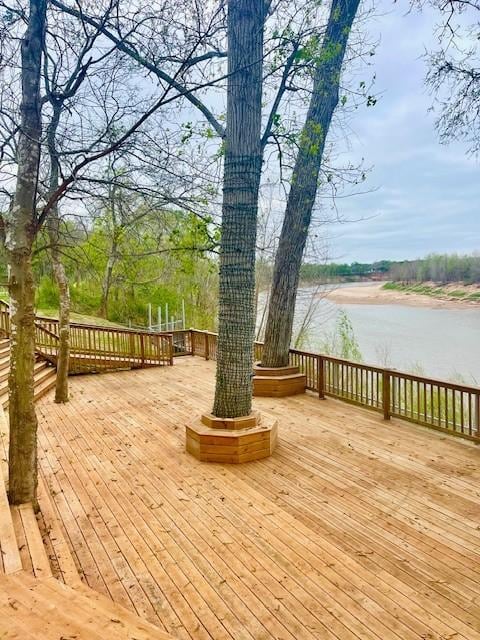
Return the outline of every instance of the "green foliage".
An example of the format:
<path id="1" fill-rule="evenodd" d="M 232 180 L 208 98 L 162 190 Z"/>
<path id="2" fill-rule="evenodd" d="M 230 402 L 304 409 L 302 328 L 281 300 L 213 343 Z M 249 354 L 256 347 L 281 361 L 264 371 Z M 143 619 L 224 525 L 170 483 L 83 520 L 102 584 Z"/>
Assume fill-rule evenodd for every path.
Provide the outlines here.
<path id="1" fill-rule="evenodd" d="M 50 276 L 44 274 L 39 280 L 36 291 L 36 306 L 44 308 L 58 308 L 59 300 L 58 289 Z"/>
<path id="2" fill-rule="evenodd" d="M 71 247 L 65 254 L 64 260 L 70 284 L 72 311 L 91 316 L 99 315 L 109 261 L 113 255 L 107 309 L 107 319 L 116 323 L 146 325 L 148 304 L 152 305 L 154 323 L 156 323 L 157 307 L 162 307 L 162 322 L 166 303 L 168 304 L 170 317 L 181 318 L 183 300 L 186 308 L 186 318 L 189 325 L 209 329 L 215 329 L 217 297 L 217 263 L 210 250 L 218 240 L 218 231 L 209 217 L 202 218 L 180 211 L 147 211 L 144 216 L 141 207 L 134 207 L 129 219 L 118 220 L 107 207 L 100 212 L 88 234 L 74 228 L 69 229 Z M 58 297 L 48 254 L 44 251 L 38 254 L 34 266 L 37 282 L 37 308 L 58 308 Z M 46 244 L 40 237 L 39 246 Z"/>
<path id="3" fill-rule="evenodd" d="M 434 298 L 443 298 L 465 300 L 475 302 L 480 300 L 480 292 L 471 292 L 467 290 L 463 290 L 459 289 L 455 290 L 451 290 L 445 287 L 434 285 L 436 284 L 412 284 L 405 282 L 386 282 L 382 288 L 386 290 L 400 291 L 405 293 L 406 295 L 413 294 L 420 294 L 433 297 Z"/>
<path id="4" fill-rule="evenodd" d="M 441 284 L 460 282 L 467 284 L 480 283 L 480 255 L 459 255 L 455 254 L 447 255 L 432 254 L 422 259 L 410 261 L 392 261 L 386 260 L 370 263 L 362 263 L 354 262 L 350 264 L 313 264 L 307 263 L 302 266 L 301 273 L 302 282 L 323 281 L 345 281 L 375 277 L 387 279 L 393 282 L 385 288 L 399 288 L 393 283 L 405 283 L 410 286 L 427 282 L 433 282 Z"/>
<path id="5" fill-rule="evenodd" d="M 321 349 L 323 353 L 341 358 L 358 362 L 362 362 L 362 356 L 358 342 L 355 336 L 352 324 L 346 312 L 342 310 L 338 314 L 336 325 L 333 333 L 329 335 L 322 345 Z"/>
<path id="6" fill-rule="evenodd" d="M 303 282 L 318 281 L 327 281 L 350 280 L 374 276 L 375 275 L 382 275 L 388 272 L 392 263 L 389 261 L 381 261 L 373 263 L 360 263 L 356 262 L 349 264 L 338 264 L 334 263 L 326 264 L 316 264 L 306 263 L 302 265 L 301 272 L 301 279 Z"/>
<path id="7" fill-rule="evenodd" d="M 443 284 L 454 282 L 462 282 L 466 284 L 480 283 L 480 255 L 437 254 L 432 254 L 421 260 L 406 261 L 398 263 L 392 263 L 392 267 L 389 273 L 389 279 L 395 281 L 400 281 L 409 283 L 430 281 Z"/>

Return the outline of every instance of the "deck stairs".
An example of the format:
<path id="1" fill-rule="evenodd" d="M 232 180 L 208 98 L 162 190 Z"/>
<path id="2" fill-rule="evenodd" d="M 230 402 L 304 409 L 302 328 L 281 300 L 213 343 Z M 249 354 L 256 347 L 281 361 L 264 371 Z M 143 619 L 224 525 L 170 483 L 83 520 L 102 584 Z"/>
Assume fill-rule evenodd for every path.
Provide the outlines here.
<path id="1" fill-rule="evenodd" d="M 37 355 L 34 367 L 34 399 L 37 400 L 55 386 L 56 376 L 56 371 L 54 367 L 39 355 Z M 10 342 L 8 338 L 0 339 L 0 403 L 4 410 L 8 407 L 8 381 L 10 365 Z"/>
<path id="2" fill-rule="evenodd" d="M 172 636 L 82 583 L 55 515 L 54 507 L 41 477 L 39 491 L 41 512 L 36 515 L 31 504 L 10 507 L 7 497 L 5 452 L 7 448 L 8 428 L 3 409 L 0 407 L 0 431 L 2 466 L 0 474 L 0 639 L 5 640 L 57 640 L 61 639 L 92 640 L 172 640 Z M 55 551 L 49 556 L 41 531 L 41 523 L 44 533 L 47 526 L 48 539 L 55 539 Z M 56 561 L 56 574 L 60 563 L 60 578 L 53 575 L 52 560 Z"/>
<path id="3" fill-rule="evenodd" d="M 39 494 L 40 512 L 36 514 L 31 503 L 10 507 L 7 495 L 8 467 L 8 421 L 4 410 L 8 407 L 8 388 L 10 344 L 8 339 L 0 339 L 0 608 L 0 639 L 5 640 L 108 640 L 172 640 L 172 636 L 83 584 L 57 518 L 54 506 L 42 477 L 39 478 Z M 37 356 L 35 364 L 34 395 L 35 401 L 55 386 L 56 370 L 51 364 Z"/>

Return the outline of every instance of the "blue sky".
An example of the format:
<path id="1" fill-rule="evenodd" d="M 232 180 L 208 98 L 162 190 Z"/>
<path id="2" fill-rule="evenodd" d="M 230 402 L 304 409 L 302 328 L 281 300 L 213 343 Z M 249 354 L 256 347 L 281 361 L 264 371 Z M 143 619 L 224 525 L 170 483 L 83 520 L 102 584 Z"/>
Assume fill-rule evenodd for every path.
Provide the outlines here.
<path id="1" fill-rule="evenodd" d="M 405 15 L 409 5 L 382 1 L 376 10 L 385 12 L 369 22 L 369 31 L 373 37 L 382 38 L 372 61 L 376 77 L 375 90 L 380 96 L 376 107 L 359 109 L 350 121 L 349 150 L 345 156 L 354 162 L 363 157 L 367 166 L 373 166 L 367 178 L 367 187 L 373 192 L 339 201 L 337 206 L 342 219 L 362 221 L 341 224 L 330 230 L 329 255 L 335 261 L 372 261 L 382 259 L 416 258 L 432 252 L 452 252 L 467 253 L 479 250 L 480 224 L 479 208 L 480 198 L 480 161 L 466 155 L 466 144 L 440 145 L 434 125 L 435 115 L 429 111 L 433 99 L 423 84 L 427 65 L 422 58 L 424 51 L 435 47 L 433 29 L 436 14 L 415 12 Z"/>

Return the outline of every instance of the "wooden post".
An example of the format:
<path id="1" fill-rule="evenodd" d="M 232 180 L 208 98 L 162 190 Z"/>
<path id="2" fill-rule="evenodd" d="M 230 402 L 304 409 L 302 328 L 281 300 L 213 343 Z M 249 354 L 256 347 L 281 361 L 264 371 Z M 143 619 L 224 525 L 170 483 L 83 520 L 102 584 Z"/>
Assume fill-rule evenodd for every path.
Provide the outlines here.
<path id="1" fill-rule="evenodd" d="M 173 334 L 171 334 L 168 341 L 170 354 L 170 366 L 173 366 L 174 344 L 173 346 Z"/>
<path id="2" fill-rule="evenodd" d="M 386 420 L 390 420 L 390 413 L 391 409 L 390 402 L 390 382 L 391 378 L 388 370 L 383 370 L 382 375 L 382 399 L 384 419 Z"/>
<path id="3" fill-rule="evenodd" d="M 475 432 L 476 437 L 480 439 L 480 393 L 477 393 L 475 396 L 473 412 L 474 412 L 472 423 L 472 428 Z"/>
<path id="4" fill-rule="evenodd" d="M 130 351 L 129 356 L 132 356 L 130 357 L 135 358 L 135 335 L 132 331 L 129 336 L 129 349 Z"/>
<path id="5" fill-rule="evenodd" d="M 142 333 L 140 333 L 140 338 L 141 358 L 141 362 L 142 366 L 144 365 L 145 355 L 144 338 L 144 334 Z"/>
<path id="6" fill-rule="evenodd" d="M 194 330 L 190 329 L 190 337 L 191 351 L 191 355 L 194 356 L 195 356 L 195 339 Z"/>
<path id="7" fill-rule="evenodd" d="M 205 332 L 205 359 L 208 360 L 209 360 L 209 336 L 208 332 Z"/>
<path id="8" fill-rule="evenodd" d="M 324 360 L 322 356 L 318 356 L 317 361 L 318 390 L 318 394 L 320 399 L 325 399 L 324 390 L 325 390 L 324 371 Z"/>

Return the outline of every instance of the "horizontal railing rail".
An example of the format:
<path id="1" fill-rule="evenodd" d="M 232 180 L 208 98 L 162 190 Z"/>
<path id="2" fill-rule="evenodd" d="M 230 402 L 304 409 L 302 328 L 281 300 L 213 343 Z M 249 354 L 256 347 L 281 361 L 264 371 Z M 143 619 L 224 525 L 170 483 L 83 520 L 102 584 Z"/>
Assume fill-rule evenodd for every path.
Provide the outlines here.
<path id="1" fill-rule="evenodd" d="M 173 364 L 174 339 L 171 333 L 158 333 L 127 328 L 75 323 L 70 323 L 70 356 L 69 373 L 76 373 L 124 368 L 140 368 L 150 366 Z M 59 343 L 59 320 L 36 315 L 35 324 L 36 351 L 52 362 L 56 361 Z M 0 299 L 0 331 L 7 337 L 10 333 L 9 305 Z"/>
<path id="2" fill-rule="evenodd" d="M 327 355 L 290 349 L 290 364 L 297 366 L 306 376 L 307 388 L 317 393 L 320 398 L 329 396 L 382 413 L 385 420 L 395 417 L 465 438 L 480 443 L 480 388 L 416 375 L 391 369 L 350 361 Z M 196 355 L 215 361 L 217 352 L 217 333 L 192 329 L 173 332 L 174 355 Z M 257 362 L 262 357 L 263 343 L 256 342 L 254 348 L 254 358 Z"/>

